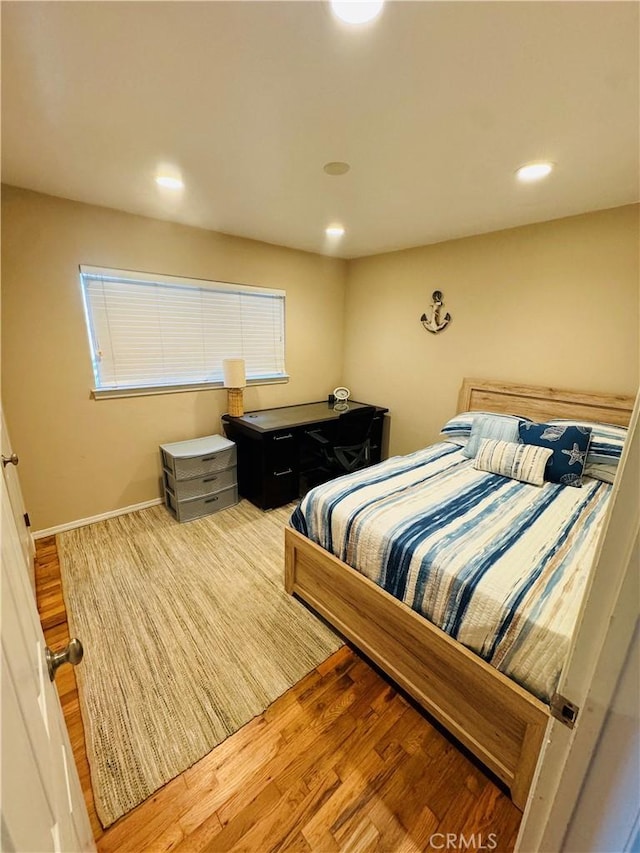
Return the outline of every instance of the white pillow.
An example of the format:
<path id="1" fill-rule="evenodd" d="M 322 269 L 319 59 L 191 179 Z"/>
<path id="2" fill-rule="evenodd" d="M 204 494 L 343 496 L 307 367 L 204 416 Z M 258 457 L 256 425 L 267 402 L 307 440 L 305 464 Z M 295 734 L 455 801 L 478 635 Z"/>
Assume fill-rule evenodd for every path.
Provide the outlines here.
<path id="1" fill-rule="evenodd" d="M 543 485 L 545 468 L 554 450 L 549 448 L 491 439 L 485 439 L 481 441 L 480 448 L 474 460 L 474 468 L 480 470 L 539 486 Z"/>

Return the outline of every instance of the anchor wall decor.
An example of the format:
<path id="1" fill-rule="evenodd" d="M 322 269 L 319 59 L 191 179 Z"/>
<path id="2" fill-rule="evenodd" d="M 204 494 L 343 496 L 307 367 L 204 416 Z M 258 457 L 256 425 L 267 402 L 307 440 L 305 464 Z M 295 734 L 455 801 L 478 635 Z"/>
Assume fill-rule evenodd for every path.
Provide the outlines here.
<path id="1" fill-rule="evenodd" d="M 443 330 L 450 322 L 452 318 L 447 312 L 442 320 L 440 313 L 443 303 L 443 296 L 441 291 L 433 291 L 432 298 L 431 312 L 429 317 L 424 313 L 420 319 L 425 329 L 435 334 Z"/>

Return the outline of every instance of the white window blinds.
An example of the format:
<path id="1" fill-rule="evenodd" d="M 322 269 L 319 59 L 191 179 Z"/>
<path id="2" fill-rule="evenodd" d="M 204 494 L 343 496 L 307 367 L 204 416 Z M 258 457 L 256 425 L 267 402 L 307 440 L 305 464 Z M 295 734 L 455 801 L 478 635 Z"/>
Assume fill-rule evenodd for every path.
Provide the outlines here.
<path id="1" fill-rule="evenodd" d="M 286 379 L 284 360 L 284 291 L 224 283 L 160 276 L 82 266 L 80 270 L 97 391 L 109 391 L 223 384 L 222 359 L 238 356 L 245 359 L 247 383 Z"/>

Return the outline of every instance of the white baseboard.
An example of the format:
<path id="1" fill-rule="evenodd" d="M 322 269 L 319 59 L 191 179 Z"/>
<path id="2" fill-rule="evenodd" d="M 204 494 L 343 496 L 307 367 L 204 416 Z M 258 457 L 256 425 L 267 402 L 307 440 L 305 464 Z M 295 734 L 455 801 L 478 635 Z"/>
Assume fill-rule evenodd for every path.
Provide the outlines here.
<path id="1" fill-rule="evenodd" d="M 38 539 L 57 534 L 65 531 L 82 527 L 97 522 L 151 507 L 163 503 L 162 497 L 106 512 L 101 514 L 86 518 L 77 520 L 41 530 L 36 531 L 32 533 L 33 539 Z"/>

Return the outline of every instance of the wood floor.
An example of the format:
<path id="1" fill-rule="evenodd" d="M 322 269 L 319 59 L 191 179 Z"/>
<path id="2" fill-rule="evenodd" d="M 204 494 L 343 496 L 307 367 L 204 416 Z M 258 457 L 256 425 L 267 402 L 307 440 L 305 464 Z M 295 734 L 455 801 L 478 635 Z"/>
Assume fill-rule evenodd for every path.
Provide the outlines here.
<path id="1" fill-rule="evenodd" d="M 99 853 L 182 851 L 245 851 L 251 853 L 310 851 L 317 853 L 384 851 L 388 853 L 434 850 L 513 850 L 521 815 L 504 793 L 397 691 L 352 650 L 345 646 L 238 732 L 105 831 L 101 827 L 95 811 L 74 670 L 68 666 L 58 670 L 57 685 Z M 38 605 L 48 645 L 56 649 L 67 644 L 69 637 L 54 536 L 37 542 L 36 571 Z"/>

